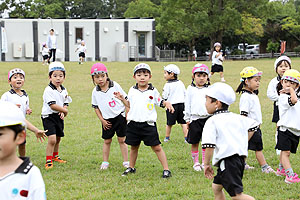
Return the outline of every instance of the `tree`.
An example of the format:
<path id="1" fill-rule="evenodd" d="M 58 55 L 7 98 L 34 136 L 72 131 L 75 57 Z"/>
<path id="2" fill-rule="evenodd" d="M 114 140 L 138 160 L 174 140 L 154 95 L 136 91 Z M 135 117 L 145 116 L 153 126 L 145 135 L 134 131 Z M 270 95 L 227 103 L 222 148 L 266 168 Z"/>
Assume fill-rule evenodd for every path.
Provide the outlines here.
<path id="1" fill-rule="evenodd" d="M 159 6 L 156 5 L 149 0 L 138 0 L 130 2 L 128 8 L 124 14 L 125 17 L 152 17 L 154 18 L 159 17 Z"/>

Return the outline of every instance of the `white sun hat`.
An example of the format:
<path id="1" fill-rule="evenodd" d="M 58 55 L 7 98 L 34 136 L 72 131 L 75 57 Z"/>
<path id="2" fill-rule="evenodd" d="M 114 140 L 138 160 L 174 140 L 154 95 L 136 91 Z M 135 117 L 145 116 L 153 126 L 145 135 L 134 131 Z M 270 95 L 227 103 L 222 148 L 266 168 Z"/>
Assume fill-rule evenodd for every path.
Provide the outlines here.
<path id="1" fill-rule="evenodd" d="M 228 105 L 230 105 L 235 102 L 236 96 L 234 90 L 233 91 L 232 87 L 225 83 L 220 82 L 216 82 L 218 83 L 215 83 L 208 88 L 207 96 L 214 98 Z"/>
<path id="2" fill-rule="evenodd" d="M 0 100 L 0 111 L 1 109 L 0 116 L 0 127 L 3 127 L 15 125 L 21 125 L 25 127 L 26 125 L 25 121 L 25 117 L 20 108 L 19 108 L 14 104 L 10 102 Z"/>
<path id="3" fill-rule="evenodd" d="M 170 64 L 164 67 L 164 69 L 165 71 L 179 75 L 180 74 L 180 70 L 178 66 L 174 64 Z"/>

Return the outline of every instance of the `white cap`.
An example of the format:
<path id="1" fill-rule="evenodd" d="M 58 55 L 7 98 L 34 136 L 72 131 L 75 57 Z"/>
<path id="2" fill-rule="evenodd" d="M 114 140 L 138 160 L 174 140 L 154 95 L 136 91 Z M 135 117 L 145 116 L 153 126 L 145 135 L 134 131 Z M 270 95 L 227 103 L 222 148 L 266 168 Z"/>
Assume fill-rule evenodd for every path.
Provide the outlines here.
<path id="1" fill-rule="evenodd" d="M 225 83 L 220 82 L 216 82 L 218 83 L 215 83 L 208 88 L 207 96 L 214 98 L 228 105 L 230 105 L 235 102 L 236 96 L 234 90 L 233 91 L 232 87 Z"/>
<path id="2" fill-rule="evenodd" d="M 289 57 L 285 56 L 281 56 L 277 58 L 274 63 L 274 68 L 277 73 L 277 66 L 279 62 L 284 60 L 287 61 L 291 66 L 291 59 Z"/>
<path id="3" fill-rule="evenodd" d="M 55 62 L 57 61 L 53 62 L 49 65 L 49 73 L 53 71 L 59 70 L 60 71 L 65 71 L 64 65 L 60 62 Z"/>
<path id="4" fill-rule="evenodd" d="M 215 44 L 214 42 L 214 47 L 219 46 L 221 47 L 221 43 L 217 42 Z"/>
<path id="5" fill-rule="evenodd" d="M 175 74 L 179 75 L 180 74 L 180 70 L 177 65 L 173 64 L 170 64 L 164 67 L 164 69 L 165 71 L 174 73 Z"/>
<path id="6" fill-rule="evenodd" d="M 8 72 L 8 79 L 9 81 L 11 77 L 15 74 L 22 74 L 24 77 L 25 79 L 25 73 L 22 69 L 18 68 L 15 68 L 11 70 Z"/>
<path id="7" fill-rule="evenodd" d="M 135 74 L 137 70 L 144 69 L 148 70 L 151 74 L 151 69 L 149 65 L 145 63 L 140 63 L 138 64 L 134 67 L 134 74 Z"/>
<path id="8" fill-rule="evenodd" d="M 1 109 L 0 116 L 0 127 L 4 127 L 8 126 L 17 125 L 19 124 L 25 127 L 26 125 L 25 121 L 25 117 L 20 108 L 19 108 L 14 104 L 10 102 L 4 101 L 0 101 L 0 111 Z"/>

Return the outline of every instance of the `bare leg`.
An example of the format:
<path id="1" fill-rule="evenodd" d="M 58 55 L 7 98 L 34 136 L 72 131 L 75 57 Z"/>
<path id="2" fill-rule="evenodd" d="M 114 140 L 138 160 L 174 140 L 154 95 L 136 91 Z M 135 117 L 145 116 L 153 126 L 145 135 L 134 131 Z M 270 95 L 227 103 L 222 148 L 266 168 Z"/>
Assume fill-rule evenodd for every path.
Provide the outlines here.
<path id="1" fill-rule="evenodd" d="M 135 166 L 138 154 L 139 145 L 137 146 L 131 146 L 130 157 L 130 161 L 129 165 L 131 168 L 135 168 L 133 167 Z"/>
<path id="2" fill-rule="evenodd" d="M 170 137 L 172 126 L 173 125 L 166 125 L 166 137 Z"/>
<path id="3" fill-rule="evenodd" d="M 104 162 L 108 162 L 109 158 L 110 148 L 112 140 L 113 139 L 104 139 L 103 148 L 103 160 Z"/>
<path id="4" fill-rule="evenodd" d="M 289 159 L 290 155 L 290 151 L 281 151 L 281 156 L 280 154 L 281 160 L 281 162 L 285 170 L 291 168 L 290 160 Z"/>
<path id="5" fill-rule="evenodd" d="M 26 148 L 25 144 L 20 144 L 18 148 L 19 153 L 20 157 L 25 157 L 26 153 L 26 149 L 25 146 Z"/>
<path id="6" fill-rule="evenodd" d="M 191 147 L 191 151 L 193 152 L 198 151 L 199 145 L 199 143 L 195 144 L 192 144 Z"/>
<path id="7" fill-rule="evenodd" d="M 128 161 L 128 149 L 127 144 L 123 141 L 125 141 L 125 137 L 118 137 L 118 141 L 120 146 L 120 148 L 122 155 L 124 163 L 126 161 Z"/>
<path id="8" fill-rule="evenodd" d="M 267 164 L 263 154 L 262 151 L 255 151 L 256 157 L 261 167 L 262 166 L 264 165 Z"/>
<path id="9" fill-rule="evenodd" d="M 223 190 L 223 186 L 219 184 L 212 183 L 212 188 L 214 193 L 215 199 L 216 200 L 225 200 L 225 195 Z"/>
<path id="10" fill-rule="evenodd" d="M 56 135 L 52 135 L 48 136 L 48 141 L 46 149 L 46 156 L 53 156 L 54 148 L 54 147 L 56 144 Z"/>
<path id="11" fill-rule="evenodd" d="M 186 138 L 188 134 L 187 124 L 181 124 L 182 129 L 184 134 L 185 139 Z"/>
<path id="12" fill-rule="evenodd" d="M 246 194 L 241 193 L 239 194 L 235 195 L 237 196 L 232 197 L 233 200 L 255 200 L 255 198 Z"/>
<path id="13" fill-rule="evenodd" d="M 56 142 L 54 148 L 54 152 L 59 152 L 59 146 L 61 139 L 61 137 L 56 136 Z"/>
<path id="14" fill-rule="evenodd" d="M 157 146 L 151 146 L 152 149 L 156 154 L 163 167 L 164 170 L 169 170 L 166 156 L 161 146 L 159 145 L 155 145 Z"/>

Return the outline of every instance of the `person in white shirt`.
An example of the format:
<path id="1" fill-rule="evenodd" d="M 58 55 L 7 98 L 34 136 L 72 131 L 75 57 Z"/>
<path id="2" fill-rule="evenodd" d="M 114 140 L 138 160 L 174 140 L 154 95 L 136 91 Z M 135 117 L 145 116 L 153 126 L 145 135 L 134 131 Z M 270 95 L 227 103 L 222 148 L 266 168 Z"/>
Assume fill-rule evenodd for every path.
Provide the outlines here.
<path id="1" fill-rule="evenodd" d="M 279 111 L 278 132 L 276 148 L 281 151 L 280 154 L 280 162 L 279 167 L 275 173 L 279 176 L 285 176 L 285 182 L 289 184 L 294 183 L 299 183 L 300 181 L 298 174 L 294 173 L 290 161 L 290 153 L 296 153 L 299 142 L 300 134 L 300 125 L 299 121 L 300 111 L 300 99 L 299 95 L 300 73 L 296 70 L 292 69 L 285 71 L 277 87 L 279 95 L 278 104 Z"/>
<path id="2" fill-rule="evenodd" d="M 55 62 L 56 56 L 57 42 L 57 38 L 54 33 L 54 29 L 52 29 L 54 28 L 50 29 L 49 34 L 47 38 L 47 45 L 50 50 L 50 53 L 48 63 L 50 63 L 50 60 L 52 56 L 53 58 L 53 62 Z"/>
<path id="3" fill-rule="evenodd" d="M 46 162 L 45 166 L 46 170 L 53 168 L 53 161 L 60 163 L 66 163 L 66 161 L 61 159 L 58 154 L 59 152 L 59 146 L 61 141 L 61 137 L 64 137 L 64 119 L 68 113 L 68 107 L 72 100 L 67 91 L 62 85 L 65 79 L 65 70 L 64 65 L 60 62 L 52 62 L 49 66 L 49 77 L 50 81 L 49 85 L 45 89 L 43 95 L 43 104 L 41 116 L 43 124 L 44 130 L 47 130 L 46 134 L 48 137 L 48 143 L 46 149 Z"/>
<path id="4" fill-rule="evenodd" d="M 80 45 L 76 48 L 75 52 L 77 52 L 78 50 L 79 54 L 79 64 L 83 64 L 83 63 L 85 59 L 85 54 L 87 49 L 85 43 L 85 42 L 86 41 L 82 40 Z"/>
<path id="5" fill-rule="evenodd" d="M 42 54 L 43 60 L 42 64 L 45 65 L 46 64 L 50 64 L 48 63 L 49 61 L 49 48 L 48 48 L 46 43 L 43 43 L 42 46 Z"/>
<path id="6" fill-rule="evenodd" d="M 279 96 L 277 92 L 277 86 L 283 75 L 286 70 L 291 69 L 291 64 L 292 66 L 291 60 L 289 57 L 285 56 L 281 56 L 275 60 L 274 65 L 274 69 L 277 74 L 277 76 L 272 79 L 269 84 L 267 90 L 267 96 L 270 100 L 274 102 L 272 122 L 276 123 L 279 121 L 278 101 Z M 276 129 L 275 140 L 277 144 L 277 124 L 276 125 Z M 280 151 L 276 149 L 277 156 L 278 155 L 280 155 Z"/>
<path id="7" fill-rule="evenodd" d="M 18 199 L 45 200 L 46 198 L 45 186 L 40 170 L 29 161 L 31 160 L 27 157 L 18 157 L 16 154 L 16 148 L 25 141 L 26 133 L 25 134 L 26 121 L 24 116 L 22 112 L 17 106 L 10 102 L 0 101 L 0 148 L 0 189 L 1 187 L 0 198 L 1 200 Z"/>
<path id="8" fill-rule="evenodd" d="M 33 112 L 32 111 L 29 106 L 29 99 L 28 95 L 25 90 L 21 89 L 24 85 L 25 81 L 25 73 L 22 69 L 18 68 L 14 68 L 8 72 L 8 82 L 10 86 L 11 89 L 3 94 L 1 97 L 1 100 L 10 102 L 18 106 L 22 112 L 24 116 L 29 115 Z M 35 126 L 25 119 L 29 130 L 35 133 L 36 137 L 42 142 L 46 138 L 45 131 L 37 129 Z M 25 157 L 26 153 L 26 141 L 25 139 L 24 143 L 20 144 L 18 149 L 20 157 Z"/>
<path id="9" fill-rule="evenodd" d="M 225 199 L 225 195 L 223 191 L 223 187 L 228 192 L 232 199 L 245 200 L 254 200 L 254 198 L 243 193 L 243 186 L 242 181 L 245 164 L 245 158 L 247 157 L 248 153 L 247 147 L 249 138 L 253 135 L 253 131 L 258 128 L 259 123 L 252 119 L 244 117 L 240 115 L 232 113 L 228 111 L 229 106 L 235 101 L 235 94 L 232 88 L 228 84 L 218 82 L 209 87 L 206 97 L 206 101 L 205 105 L 208 113 L 213 115 L 206 122 L 203 130 L 202 141 L 202 147 L 206 149 L 205 153 L 204 170 L 205 177 L 213 180 L 212 188 L 214 193 L 215 199 Z M 217 174 L 215 177 L 212 166 L 209 164 L 212 158 L 212 164 L 218 167 Z"/>
<path id="10" fill-rule="evenodd" d="M 197 59 L 197 52 L 195 48 L 193 51 L 193 60 L 196 61 Z"/>
<path id="11" fill-rule="evenodd" d="M 112 138 L 116 132 L 118 140 L 123 158 L 123 165 L 125 168 L 129 168 L 128 155 L 128 149 L 125 143 L 126 129 L 127 124 L 125 116 L 125 106 L 119 99 L 115 98 L 115 92 L 120 92 L 127 99 L 127 94 L 123 90 L 120 85 L 116 82 L 111 80 L 108 76 L 108 71 L 105 65 L 101 63 L 97 63 L 92 66 L 91 70 L 91 74 L 93 82 L 96 86 L 92 92 L 92 106 L 95 110 L 95 112 L 102 124 L 102 138 L 104 139 L 103 148 L 103 161 L 100 167 L 101 170 L 106 170 L 109 166 L 109 162 L 108 162 Z"/>
<path id="12" fill-rule="evenodd" d="M 167 83 L 164 85 L 162 94 L 162 98 L 166 101 L 170 102 L 175 110 L 174 113 L 170 113 L 167 109 L 166 112 L 167 121 L 166 130 L 166 135 L 164 141 L 164 142 L 168 142 L 170 140 L 170 136 L 172 128 L 176 123 L 176 121 L 181 125 L 183 132 L 185 140 L 186 143 L 187 139 L 187 132 L 188 132 L 186 123 L 184 119 L 184 104 L 186 92 L 185 86 L 182 81 L 178 80 L 178 76 L 180 73 L 180 69 L 174 64 L 170 64 L 164 67 L 164 78 L 166 79 Z"/>
<path id="13" fill-rule="evenodd" d="M 151 69 L 149 65 L 145 63 L 140 63 L 134 67 L 133 77 L 136 81 L 136 85 L 130 88 L 127 99 L 119 92 L 115 93 L 116 97 L 120 99 L 129 110 L 127 117 L 128 125 L 127 123 L 126 141 L 125 139 L 126 144 L 131 145 L 129 166 L 122 175 L 123 176 L 136 172 L 135 166 L 141 141 L 144 141 L 144 144 L 151 147 L 156 154 L 163 167 L 163 178 L 167 178 L 171 177 L 171 173 L 169 169 L 166 156 L 161 146 L 157 129 L 156 125 L 157 115 L 155 108 L 157 106 L 166 107 L 171 113 L 175 111 L 171 103 L 163 100 L 160 96 L 159 92 L 148 82 L 151 78 Z"/>
<path id="14" fill-rule="evenodd" d="M 218 42 L 217 41 L 214 45 L 214 50 L 212 56 L 212 64 L 210 76 L 212 76 L 215 72 L 219 72 L 220 73 L 220 77 L 222 82 L 225 82 L 223 70 L 223 62 L 225 59 L 222 52 L 221 51 L 221 44 Z"/>
<path id="15" fill-rule="evenodd" d="M 203 64 L 198 63 L 193 67 L 192 72 L 192 83 L 188 86 L 186 94 L 185 105 L 185 114 L 184 119 L 188 126 L 188 135 L 187 140 L 190 145 L 191 143 L 191 153 L 194 165 L 193 166 L 194 171 L 202 171 L 204 168 L 205 149 L 202 149 L 202 165 L 200 164 L 199 159 L 199 143 L 202 137 L 203 128 L 206 121 L 210 115 L 207 113 L 205 105 L 207 89 L 210 84 L 209 77 L 208 79 L 209 74 L 209 70 L 207 66 Z"/>
<path id="16" fill-rule="evenodd" d="M 245 67 L 240 73 L 241 81 L 236 91 L 238 93 L 242 93 L 239 104 L 240 114 L 255 120 L 261 125 L 262 123 L 262 116 L 260 102 L 257 94 L 259 89 L 262 72 L 253 67 Z M 263 173 L 274 173 L 274 171 L 267 163 L 262 152 L 263 148 L 262 134 L 260 128 L 258 128 L 249 142 L 248 147 L 249 150 L 255 151 L 256 158 L 260 165 Z M 246 164 L 245 169 L 251 169 L 255 168 Z"/>

